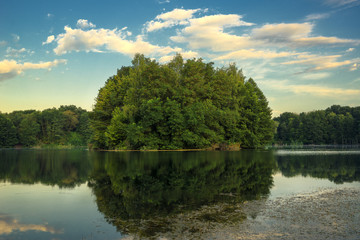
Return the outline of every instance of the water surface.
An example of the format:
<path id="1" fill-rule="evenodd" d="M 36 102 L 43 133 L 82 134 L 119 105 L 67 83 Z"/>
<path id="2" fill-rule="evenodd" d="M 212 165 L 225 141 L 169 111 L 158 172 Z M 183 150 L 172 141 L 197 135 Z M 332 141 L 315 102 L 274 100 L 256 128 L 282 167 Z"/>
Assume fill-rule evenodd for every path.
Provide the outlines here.
<path id="1" fill-rule="evenodd" d="M 237 152 L 96 152 L 69 150 L 9 150 L 0 150 L 0 239 L 161 239 L 219 239 L 223 238 L 236 239 L 246 236 L 259 236 L 258 225 L 265 229 L 273 223 L 268 220 L 275 203 L 279 205 L 283 199 L 291 199 L 295 196 L 309 196 L 331 190 L 346 191 L 350 189 L 360 190 L 360 150 L 348 150 L 321 149 L 266 151 L 244 150 Z M 321 201 L 312 199 L 311 204 Z M 353 222 L 358 220 L 358 216 L 354 216 Z M 291 216 L 291 211 L 283 214 Z M 304 203 L 311 198 L 304 198 Z"/>

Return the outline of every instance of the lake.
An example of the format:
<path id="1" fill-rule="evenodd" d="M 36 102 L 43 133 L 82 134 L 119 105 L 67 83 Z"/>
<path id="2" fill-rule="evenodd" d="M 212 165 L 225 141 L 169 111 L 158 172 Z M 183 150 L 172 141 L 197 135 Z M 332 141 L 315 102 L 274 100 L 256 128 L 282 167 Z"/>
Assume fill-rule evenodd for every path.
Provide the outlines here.
<path id="1" fill-rule="evenodd" d="M 2 149 L 0 153 L 0 239 L 85 239 L 89 240 L 102 239 L 282 239 L 360 239 L 360 151 L 356 149 L 245 150 L 233 152 L 102 152 L 79 150 L 26 150 Z"/>

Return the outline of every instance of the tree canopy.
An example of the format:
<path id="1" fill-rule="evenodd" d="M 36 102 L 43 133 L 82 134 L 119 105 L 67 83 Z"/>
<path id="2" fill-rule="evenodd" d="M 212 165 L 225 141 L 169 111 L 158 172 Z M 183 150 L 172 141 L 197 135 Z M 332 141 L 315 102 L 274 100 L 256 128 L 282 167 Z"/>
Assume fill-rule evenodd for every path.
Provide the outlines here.
<path id="1" fill-rule="evenodd" d="M 73 105 L 63 106 L 59 108 L 46 109 L 42 111 L 29 110 L 21 111 L 15 111 L 8 114 L 0 114 L 0 148 L 5 147 L 14 147 L 16 144 L 27 147 L 31 147 L 36 145 L 51 144 L 63 145 L 86 146 L 90 137 L 91 132 L 89 116 L 87 111 Z"/>
<path id="2" fill-rule="evenodd" d="M 275 138 L 278 143 L 285 144 L 297 143 L 310 144 L 359 144 L 360 138 L 360 107 L 353 107 L 334 105 L 324 110 L 319 110 L 306 113 L 302 113 L 298 114 L 286 112 L 273 120 L 278 121 L 279 124 Z"/>
<path id="3" fill-rule="evenodd" d="M 274 124 L 271 118 L 271 110 L 268 106 L 266 98 L 253 79 L 246 79 L 241 72 L 235 65 L 219 68 L 215 68 L 212 63 L 206 63 L 201 59 L 193 59 L 184 61 L 181 55 L 177 55 L 168 64 L 162 64 L 136 53 L 131 66 L 119 68 L 117 74 L 109 78 L 99 91 L 91 117 L 94 134 L 92 140 L 96 148 L 111 149 L 193 149 L 206 148 L 216 144 L 238 144 L 246 148 L 256 148 L 272 141 L 274 130 Z"/>

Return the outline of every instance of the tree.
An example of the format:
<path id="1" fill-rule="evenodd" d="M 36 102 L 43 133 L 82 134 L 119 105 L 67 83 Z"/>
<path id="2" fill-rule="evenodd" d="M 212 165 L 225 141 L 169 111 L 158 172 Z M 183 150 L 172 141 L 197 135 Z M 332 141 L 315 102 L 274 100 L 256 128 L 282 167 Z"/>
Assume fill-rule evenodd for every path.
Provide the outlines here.
<path id="1" fill-rule="evenodd" d="M 140 54 L 136 54 L 132 62 L 132 66 L 120 68 L 115 76 L 110 77 L 99 91 L 91 118 L 91 124 L 94 131 L 92 141 L 97 148 L 150 149 L 206 148 L 214 144 L 224 144 L 237 143 L 249 148 L 259 147 L 272 141 L 274 130 L 274 124 L 271 118 L 271 110 L 265 97 L 252 78 L 246 81 L 241 70 L 237 69 L 235 65 L 218 69 L 214 68 L 213 63 L 204 63 L 202 59 L 190 59 L 185 62 L 179 53 L 167 64 L 162 65 Z"/>
<path id="2" fill-rule="evenodd" d="M 3 148 L 12 147 L 18 143 L 18 140 L 16 136 L 16 129 L 12 122 L 4 115 L 0 113 L 0 148 Z"/>
<path id="3" fill-rule="evenodd" d="M 284 113 L 274 120 L 279 123 L 275 139 L 280 143 L 291 144 L 289 143 L 300 142 L 304 144 L 359 144 L 360 128 L 360 107 L 351 108 L 346 106 L 344 107 L 338 105 L 334 105 L 324 110 L 319 110 L 306 113 L 304 112 L 299 114 L 289 113 Z"/>
<path id="4" fill-rule="evenodd" d="M 37 122 L 35 116 L 31 114 L 32 115 L 25 115 L 21 122 L 20 122 L 18 130 L 19 136 L 19 143 L 27 147 L 35 145 L 37 141 L 38 134 L 40 131 L 40 126 Z"/>

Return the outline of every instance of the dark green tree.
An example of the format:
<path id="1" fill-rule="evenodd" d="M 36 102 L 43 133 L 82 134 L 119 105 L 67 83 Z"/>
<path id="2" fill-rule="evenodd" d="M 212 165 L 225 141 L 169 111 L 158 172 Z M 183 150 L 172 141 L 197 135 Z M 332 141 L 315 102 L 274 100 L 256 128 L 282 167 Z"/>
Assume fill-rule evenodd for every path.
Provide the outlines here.
<path id="1" fill-rule="evenodd" d="M 252 79 L 246 81 L 241 71 L 237 69 L 235 65 L 218 69 L 214 68 L 213 63 L 204 63 L 202 59 L 189 59 L 185 63 L 181 55 L 176 55 L 172 61 L 162 65 L 140 54 L 136 54 L 130 67 L 122 67 L 115 76 L 109 78 L 99 91 L 91 118 L 91 124 L 94 131 L 92 141 L 97 148 L 124 149 L 170 149 L 193 148 L 206 148 L 216 144 L 229 144 L 236 143 L 248 148 L 260 147 L 272 141 L 274 130 L 274 124 L 271 118 L 271 111 L 264 95 Z"/>
<path id="2" fill-rule="evenodd" d="M 20 122 L 18 130 L 19 138 L 19 142 L 20 144 L 28 147 L 28 146 L 32 146 L 36 144 L 37 143 L 38 135 L 40 131 L 40 126 L 37 122 L 35 115 L 31 114 L 27 114 L 29 115 L 25 115 L 21 122 Z"/>
<path id="3" fill-rule="evenodd" d="M 336 104 L 325 110 L 319 110 L 305 113 L 305 112 L 298 114 L 285 112 L 273 120 L 278 122 L 277 132 L 275 138 L 276 141 L 281 144 L 289 144 L 297 142 L 300 142 L 304 144 L 340 144 L 344 145 L 349 144 L 358 144 L 360 137 L 360 107 L 343 107 Z"/>
<path id="4" fill-rule="evenodd" d="M 16 129 L 14 125 L 11 121 L 11 120 L 7 118 L 4 114 L 0 113 L 0 148 L 3 148 L 12 147 L 18 143 L 17 135 L 16 133 Z"/>

